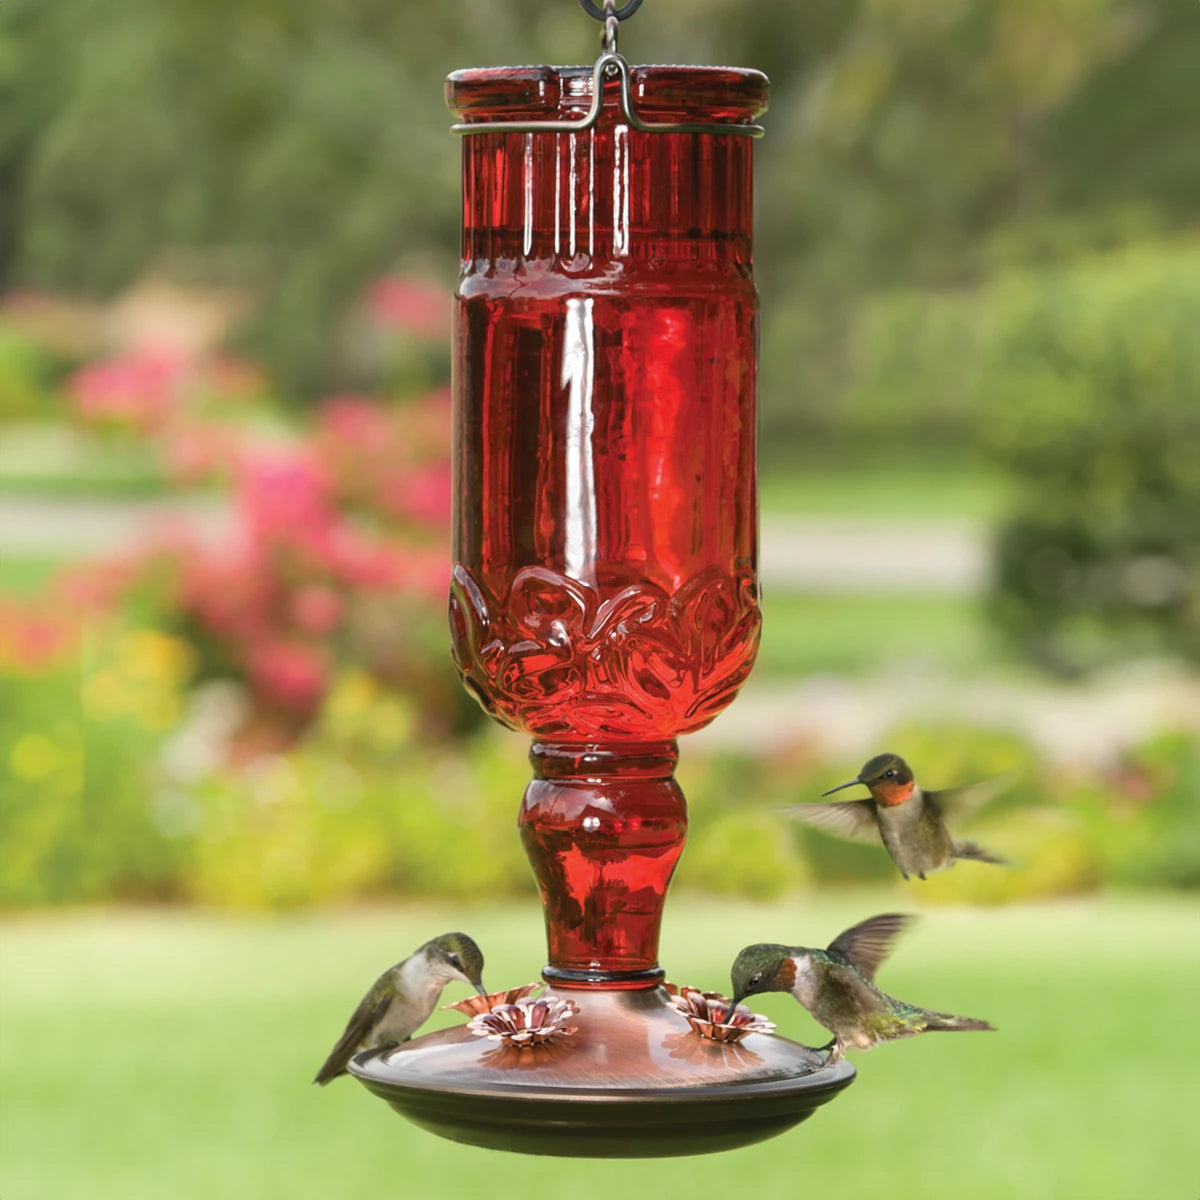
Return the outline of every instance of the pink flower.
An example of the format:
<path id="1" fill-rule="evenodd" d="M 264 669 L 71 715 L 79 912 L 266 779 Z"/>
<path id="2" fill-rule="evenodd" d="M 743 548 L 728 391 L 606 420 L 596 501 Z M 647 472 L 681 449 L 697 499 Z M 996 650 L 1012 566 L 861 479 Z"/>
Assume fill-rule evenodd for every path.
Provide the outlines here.
<path id="1" fill-rule="evenodd" d="M 406 502 L 407 512 L 415 519 L 437 527 L 449 527 L 451 515 L 452 481 L 449 462 L 440 462 L 415 469 L 409 475 Z"/>
<path id="2" fill-rule="evenodd" d="M 348 584 L 372 590 L 398 588 L 404 584 L 408 574 L 407 557 L 402 550 L 394 545 L 368 541 L 353 530 L 345 529 L 335 543 L 332 559 L 337 574 Z"/>
<path id="3" fill-rule="evenodd" d="M 80 632 L 79 623 L 62 614 L 43 610 L 39 602 L 20 603 L 0 597 L 0 662 L 26 673 L 33 673 L 49 668 L 62 659 L 76 645 Z"/>
<path id="4" fill-rule="evenodd" d="M 184 424 L 168 432 L 164 438 L 164 455 L 167 472 L 172 479 L 180 483 L 196 483 L 218 476 L 228 469 L 235 456 L 236 436 L 229 427 L 212 424 Z"/>
<path id="5" fill-rule="evenodd" d="M 440 607 L 445 604 L 449 583 L 450 568 L 449 563 L 449 547 L 445 545 L 430 546 L 410 546 L 404 552 L 408 586 L 411 592 Z"/>
<path id="6" fill-rule="evenodd" d="M 220 554 L 202 549 L 182 562 L 183 576 L 181 604 L 210 634 L 220 639 L 252 643 L 271 634 L 274 585 L 266 562 L 254 546 L 243 546 Z"/>
<path id="7" fill-rule="evenodd" d="M 180 401 L 182 388 L 190 366 L 176 350 L 163 348 L 147 348 L 80 368 L 68 380 L 67 389 L 81 418 L 90 423 L 125 425 L 141 432 L 150 432 L 165 424 Z"/>
<path id="8" fill-rule="evenodd" d="M 328 671 L 324 656 L 314 647 L 294 642 L 271 640 L 252 648 L 248 656 L 247 669 L 252 686 L 284 708 L 295 712 L 307 714 L 315 711 L 324 695 L 328 682 Z"/>
<path id="9" fill-rule="evenodd" d="M 266 389 L 266 379 L 261 369 L 249 361 L 229 355 L 218 354 L 208 365 L 206 381 L 209 391 L 218 398 L 228 400 L 245 399 L 261 395 Z"/>
<path id="10" fill-rule="evenodd" d="M 311 452 L 298 448 L 275 448 L 245 454 L 238 465 L 238 506 L 252 531 L 261 534 L 290 534 L 311 532 L 326 528 L 334 519 L 331 482 L 326 471 Z"/>
<path id="11" fill-rule="evenodd" d="M 390 423 L 384 409 L 376 402 L 364 397 L 352 395 L 344 395 L 329 398 L 321 405 L 318 416 L 318 427 L 321 432 L 330 434 L 336 439 L 367 448 L 390 435 Z"/>
<path id="12" fill-rule="evenodd" d="M 318 637 L 331 633 L 338 625 L 342 617 L 344 608 L 343 601 L 331 588 L 318 584 L 311 584 L 300 587 L 291 597 L 289 606 L 292 619 L 296 627 L 304 633 Z"/>
<path id="13" fill-rule="evenodd" d="M 56 579 L 51 604 L 60 603 L 70 611 L 91 615 L 110 611 L 115 608 L 135 581 L 144 564 L 136 557 L 73 565 L 65 569 Z"/>
<path id="14" fill-rule="evenodd" d="M 368 311 L 377 323 L 383 327 L 432 339 L 447 336 L 450 325 L 450 301 L 443 289 L 421 281 L 395 276 L 386 276 L 369 287 L 366 296 Z"/>

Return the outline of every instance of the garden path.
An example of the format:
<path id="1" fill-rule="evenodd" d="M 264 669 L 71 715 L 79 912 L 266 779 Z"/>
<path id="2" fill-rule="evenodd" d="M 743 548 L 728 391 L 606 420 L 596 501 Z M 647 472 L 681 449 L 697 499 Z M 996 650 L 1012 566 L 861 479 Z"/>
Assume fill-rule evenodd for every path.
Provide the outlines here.
<path id="1" fill-rule="evenodd" d="M 964 594 L 978 593 L 986 583 L 988 568 L 987 525 L 972 520 L 780 515 L 767 513 L 762 520 L 760 560 L 763 585 L 787 590 L 894 591 Z M 230 530 L 229 511 L 218 502 L 201 499 L 122 500 L 10 496 L 0 499 L 0 555 L 55 557 L 99 556 L 135 546 L 149 532 L 186 520 L 204 536 L 218 539 Z"/>

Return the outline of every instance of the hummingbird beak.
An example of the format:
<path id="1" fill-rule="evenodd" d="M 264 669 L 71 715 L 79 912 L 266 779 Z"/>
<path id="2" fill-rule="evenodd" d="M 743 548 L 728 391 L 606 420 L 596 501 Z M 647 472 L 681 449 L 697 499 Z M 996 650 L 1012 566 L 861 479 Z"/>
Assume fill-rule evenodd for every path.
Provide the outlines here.
<path id="1" fill-rule="evenodd" d="M 481 996 L 486 997 L 488 994 L 481 981 L 472 984 L 476 991 Z"/>
<path id="2" fill-rule="evenodd" d="M 729 1019 L 736 1010 L 736 1009 L 745 997 L 743 994 L 734 998 L 731 1002 L 726 1014 L 726 1019 L 724 1023 L 729 1023 Z"/>
<path id="3" fill-rule="evenodd" d="M 830 789 L 824 793 L 822 793 L 822 796 L 827 796 L 844 789 L 861 783 L 860 779 L 856 778 Z"/>

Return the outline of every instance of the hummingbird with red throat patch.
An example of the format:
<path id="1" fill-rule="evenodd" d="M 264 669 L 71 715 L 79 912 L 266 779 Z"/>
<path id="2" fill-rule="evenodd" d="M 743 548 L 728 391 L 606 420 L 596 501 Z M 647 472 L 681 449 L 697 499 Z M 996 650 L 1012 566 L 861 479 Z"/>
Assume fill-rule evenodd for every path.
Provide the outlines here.
<path id="1" fill-rule="evenodd" d="M 910 1037 L 929 1031 L 994 1030 L 988 1022 L 922 1008 L 883 993 L 874 983 L 874 973 L 891 948 L 892 942 L 913 919 L 903 914 L 884 914 L 868 919 L 840 934 L 825 950 L 762 943 L 745 947 L 737 956 L 730 971 L 733 994 L 730 1012 L 747 996 L 770 991 L 788 992 L 835 1036 L 828 1046 L 830 1063 L 841 1057 L 849 1046 L 867 1050 L 880 1042 Z"/>
<path id="2" fill-rule="evenodd" d="M 944 813 L 947 807 L 965 816 L 1012 782 L 1009 776 L 940 791 L 923 790 L 916 782 L 912 770 L 898 754 L 884 753 L 869 760 L 855 778 L 827 791 L 825 796 L 860 783 L 868 788 L 871 798 L 849 801 L 792 805 L 781 810 L 787 815 L 835 837 L 872 844 L 882 843 L 906 880 L 912 874 L 923 880 L 927 875 L 953 865 L 958 858 L 1003 865 L 1006 861 L 970 841 L 953 838 L 947 826 Z"/>

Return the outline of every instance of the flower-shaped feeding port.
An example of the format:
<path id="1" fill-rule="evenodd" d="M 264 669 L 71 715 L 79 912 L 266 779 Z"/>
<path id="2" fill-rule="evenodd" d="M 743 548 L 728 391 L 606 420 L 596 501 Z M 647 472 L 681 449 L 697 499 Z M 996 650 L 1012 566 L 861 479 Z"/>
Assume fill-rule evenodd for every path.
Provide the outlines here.
<path id="1" fill-rule="evenodd" d="M 499 1007 L 513 1005 L 544 990 L 546 985 L 540 981 L 485 995 L 474 995 L 459 1001 L 441 1006 L 445 1010 L 456 1010 L 470 1017 L 474 1017 L 490 1013 Z"/>
<path id="2" fill-rule="evenodd" d="M 473 1018 L 467 1025 L 468 1030 L 477 1036 L 520 1048 L 544 1045 L 553 1038 L 572 1035 L 577 1032 L 578 1027 L 567 1023 L 569 1019 L 578 1015 L 580 1009 L 572 1001 L 554 998 L 550 999 L 523 999 L 511 1004 L 502 1004 Z"/>
<path id="3" fill-rule="evenodd" d="M 776 1025 L 760 1014 L 754 1013 L 741 1005 L 731 1012 L 729 998 L 714 992 L 702 992 L 698 989 L 686 986 L 678 989 L 668 983 L 667 989 L 671 994 L 670 1004 L 685 1017 L 697 1035 L 708 1039 L 728 1044 L 738 1043 L 749 1033 L 772 1033 Z"/>

